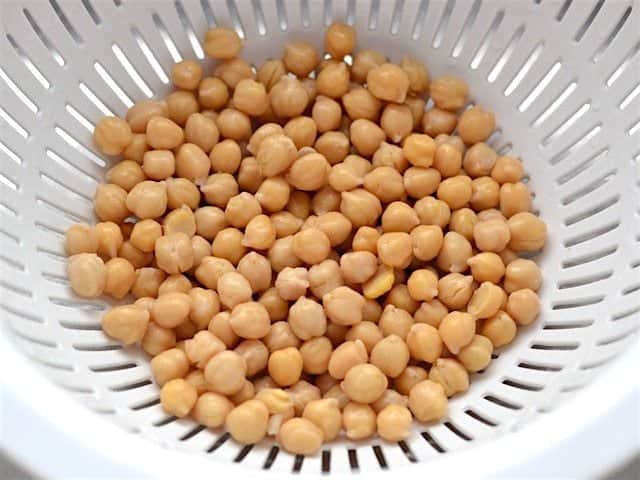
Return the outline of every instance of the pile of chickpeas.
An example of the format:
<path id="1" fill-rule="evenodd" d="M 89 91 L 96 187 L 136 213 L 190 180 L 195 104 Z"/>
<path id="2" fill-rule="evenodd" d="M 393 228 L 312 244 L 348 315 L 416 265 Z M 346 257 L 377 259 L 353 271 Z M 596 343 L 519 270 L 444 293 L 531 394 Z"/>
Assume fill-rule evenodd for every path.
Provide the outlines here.
<path id="1" fill-rule="evenodd" d="M 162 100 L 144 100 L 131 107 L 124 118 L 107 117 L 97 122 L 94 143 L 101 152 L 118 158 L 94 196 L 98 225 L 74 224 L 65 235 L 70 287 L 81 297 L 136 298 L 132 304 L 113 307 L 102 318 L 104 333 L 126 345 L 138 343 L 148 353 L 164 411 L 176 417 L 189 416 L 208 428 L 224 427 L 239 443 L 252 444 L 273 435 L 287 452 L 311 455 L 340 434 L 357 441 L 377 434 L 389 442 L 408 437 L 413 420 L 434 423 L 447 415 L 448 397 L 467 391 L 471 374 L 488 368 L 494 349 L 512 342 L 519 327 L 533 323 L 539 312 L 540 270 L 532 260 L 518 257 L 543 248 L 547 226 L 531 212 L 532 200 L 519 159 L 499 155 L 485 142 L 495 129 L 495 114 L 478 105 L 469 107 L 469 88 L 463 80 L 448 75 L 431 80 L 425 65 L 407 55 L 396 65 L 376 50 L 356 50 L 356 33 L 351 27 L 336 22 L 327 29 L 322 57 L 309 42 L 293 41 L 285 45 L 281 58 L 268 59 L 256 70 L 238 55 L 244 44 L 233 30 L 218 27 L 207 32 L 203 46 L 208 56 L 219 61 L 208 77 L 199 63 L 190 59 L 175 64 L 170 75 L 177 90 Z"/>

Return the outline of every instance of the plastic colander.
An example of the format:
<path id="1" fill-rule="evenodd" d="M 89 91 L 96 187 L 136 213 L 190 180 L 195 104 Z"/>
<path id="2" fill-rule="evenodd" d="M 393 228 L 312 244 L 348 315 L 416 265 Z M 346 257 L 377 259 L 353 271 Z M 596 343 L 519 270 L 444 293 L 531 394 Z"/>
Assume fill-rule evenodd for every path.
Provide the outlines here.
<path id="1" fill-rule="evenodd" d="M 361 474 L 371 478 L 442 476 L 474 478 L 484 476 L 590 476 L 600 474 L 640 449 L 639 379 L 640 277 L 640 5 L 632 1 L 367 0 L 363 1 L 202 0 L 150 1 L 89 0 L 9 1 L 1 1 L 0 264 L 2 427 L 0 434 L 3 450 L 33 471 L 47 477 L 115 477 L 228 478 L 233 475 L 279 478 L 289 475 L 350 477 Z M 549 242 L 538 259 L 543 270 L 542 311 L 537 323 L 521 330 L 514 343 L 499 351 L 487 371 L 473 376 L 470 391 L 451 400 L 449 416 L 440 424 L 416 425 L 411 436 L 402 443 L 340 441 L 324 446 L 321 454 L 306 458 L 286 454 L 268 439 L 255 446 L 240 446 L 222 432 L 204 429 L 187 419 L 177 420 L 162 411 L 147 359 L 137 348 L 123 348 L 101 333 L 99 318 L 110 302 L 75 298 L 65 277 L 62 233 L 75 221 L 93 222 L 92 195 L 110 161 L 97 153 L 90 140 L 94 123 L 105 114 L 123 115 L 133 102 L 168 93 L 170 64 L 184 58 L 204 58 L 200 40 L 208 27 L 231 25 L 247 40 L 242 55 L 256 64 L 279 53 L 290 38 L 306 39 L 321 47 L 324 27 L 338 19 L 356 26 L 359 45 L 377 49 L 396 61 L 407 52 L 425 61 L 433 76 L 449 73 L 467 79 L 474 99 L 496 111 L 498 127 L 489 143 L 500 152 L 522 157 L 536 210 L 548 225 Z"/>

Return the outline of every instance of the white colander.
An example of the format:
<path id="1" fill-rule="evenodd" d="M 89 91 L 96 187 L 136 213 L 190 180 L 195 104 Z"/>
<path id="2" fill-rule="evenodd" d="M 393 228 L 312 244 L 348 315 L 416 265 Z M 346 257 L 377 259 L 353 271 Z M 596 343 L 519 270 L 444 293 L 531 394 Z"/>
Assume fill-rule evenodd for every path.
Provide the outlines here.
<path id="1" fill-rule="evenodd" d="M 595 475 L 640 449 L 639 379 L 640 277 L 640 5 L 634 1 L 360 0 L 232 0 L 120 1 L 120 0 L 1 1 L 0 75 L 1 95 L 0 241 L 1 373 L 3 381 L 2 448 L 42 476 L 66 478 L 83 476 L 193 478 L 256 475 L 281 479 L 285 474 L 388 477 L 394 473 L 415 477 L 445 475 L 452 478 L 484 476 Z M 496 111 L 499 128 L 489 142 L 500 152 L 522 157 L 538 211 L 549 227 L 549 241 L 540 259 L 544 275 L 540 320 L 521 331 L 515 342 L 497 353 L 487 372 L 475 375 L 469 392 L 451 401 L 449 417 L 442 424 L 418 425 L 406 442 L 342 442 L 326 445 L 320 455 L 307 458 L 290 456 L 269 441 L 243 448 L 226 435 L 166 415 L 161 409 L 146 357 L 135 348 L 123 349 L 102 334 L 99 319 L 108 302 L 79 299 L 68 289 L 62 245 L 63 231 L 75 221 L 94 222 L 91 198 L 108 162 L 96 153 L 91 141 L 92 126 L 104 114 L 123 114 L 135 101 L 168 93 L 170 64 L 183 58 L 203 58 L 200 38 L 213 25 L 231 25 L 247 40 L 242 56 L 256 63 L 279 54 L 288 38 L 305 38 L 321 48 L 324 27 L 337 18 L 357 26 L 359 45 L 378 49 L 397 61 L 406 52 L 423 60 L 434 76 L 450 72 L 468 80 L 474 98 Z"/>

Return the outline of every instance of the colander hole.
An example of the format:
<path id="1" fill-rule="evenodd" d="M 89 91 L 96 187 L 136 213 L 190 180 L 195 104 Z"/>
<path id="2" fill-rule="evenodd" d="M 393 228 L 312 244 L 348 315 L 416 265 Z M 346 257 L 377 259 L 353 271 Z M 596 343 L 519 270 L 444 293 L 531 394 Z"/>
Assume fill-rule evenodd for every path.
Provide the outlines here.
<path id="1" fill-rule="evenodd" d="M 69 321 L 60 321 L 60 326 L 66 329 L 81 331 L 102 331 L 100 323 L 84 324 L 79 322 Z"/>
<path id="2" fill-rule="evenodd" d="M 331 469 L 331 450 L 324 450 L 322 451 L 321 462 L 321 472 L 325 474 L 330 473 Z"/>
<path id="3" fill-rule="evenodd" d="M 448 24 L 455 4 L 455 0 L 447 0 L 447 2 L 441 17 L 435 34 L 432 41 L 432 47 L 435 49 L 439 48 L 445 36 L 447 29 Z"/>
<path id="4" fill-rule="evenodd" d="M 574 42 L 580 42 L 588 30 L 594 22 L 596 17 L 604 4 L 604 0 L 599 0 L 585 21 L 580 27 L 574 36 Z"/>
<path id="5" fill-rule="evenodd" d="M 111 351 L 115 351 L 123 349 L 119 344 L 77 344 L 75 343 L 71 345 L 75 350 L 82 351 L 92 352 Z"/>
<path id="6" fill-rule="evenodd" d="M 11 91 L 22 101 L 33 114 L 37 114 L 40 109 L 15 83 L 7 74 L 4 69 L 0 68 L 0 78 L 2 78 Z"/>
<path id="7" fill-rule="evenodd" d="M 396 0 L 396 2 L 392 14 L 389 33 L 394 36 L 398 34 L 402 17 L 402 15 L 404 8 L 404 0 Z"/>
<path id="8" fill-rule="evenodd" d="M 501 55 L 494 65 L 487 77 L 487 81 L 490 83 L 494 83 L 496 81 L 504 67 L 513 53 L 525 30 L 524 25 L 520 25 L 516 30 L 508 42 Z"/>
<path id="9" fill-rule="evenodd" d="M 6 289 L 24 297 L 31 298 L 33 297 L 33 293 L 29 290 L 18 285 L 12 284 L 7 283 L 4 279 L 0 279 L 0 286 Z"/>
<path id="10" fill-rule="evenodd" d="M 141 403 L 133 405 L 129 407 L 131 410 L 136 411 L 147 409 L 160 404 L 160 399 L 161 398 L 157 397 L 152 399 Z"/>
<path id="11" fill-rule="evenodd" d="M 292 472 L 294 473 L 298 473 L 301 471 L 305 457 L 303 455 L 297 454 L 299 455 L 295 455 L 294 464 L 293 462 Z"/>
<path id="12" fill-rule="evenodd" d="M 421 35 L 423 26 L 428 10 L 429 4 L 429 0 L 421 0 L 418 9 L 412 29 L 411 38 L 416 41 Z"/>
<path id="13" fill-rule="evenodd" d="M 91 4 L 89 0 L 82 0 L 82 3 L 85 8 L 92 19 L 96 25 L 100 25 L 101 24 L 101 20 L 97 13 Z"/>
<path id="14" fill-rule="evenodd" d="M 46 340 L 39 338 L 33 336 L 20 331 L 11 324 L 9 327 L 12 333 L 23 340 L 36 345 L 47 348 L 56 349 L 58 348 L 58 344 L 55 342 Z"/>
<path id="15" fill-rule="evenodd" d="M 20 243 L 20 239 L 14 235 L 10 233 L 5 231 L 4 229 L 0 228 L 0 235 L 1 235 L 6 239 L 12 242 L 17 245 L 21 244 Z M 5 205 L 1 202 L 0 203 L 0 212 L 8 213 L 12 214 L 11 213 Z"/>
<path id="16" fill-rule="evenodd" d="M 605 365 L 613 360 L 617 357 L 617 353 L 616 355 L 612 355 L 602 359 L 580 365 L 579 368 L 581 370 L 591 370 L 599 368 Z"/>
<path id="17" fill-rule="evenodd" d="M 193 26 L 187 15 L 181 2 L 176 0 L 174 4 L 179 18 L 183 28 L 184 29 L 190 44 L 196 57 L 201 60 L 204 59 L 204 53 L 201 44 L 194 31 Z M 244 38 L 244 34 L 240 36 Z"/>
<path id="18" fill-rule="evenodd" d="M 554 141 L 559 138 L 585 114 L 591 109 L 591 102 L 587 102 L 582 105 L 566 118 L 560 121 L 559 124 L 552 128 L 550 128 L 551 132 L 541 140 L 541 145 L 546 147 Z"/>
<path id="19" fill-rule="evenodd" d="M 566 342 L 568 343 L 536 343 L 532 344 L 530 348 L 534 350 L 553 351 L 570 351 L 578 349 L 580 345 L 579 343 L 572 343 Z"/>
<path id="20" fill-rule="evenodd" d="M 596 50 L 593 55 L 591 59 L 593 63 L 597 63 L 604 53 L 609 46 L 613 41 L 624 25 L 632 12 L 632 8 L 633 7 L 629 6 L 618 21 L 611 32 L 603 42 Z"/>
<path id="21" fill-rule="evenodd" d="M 286 32 L 288 28 L 288 21 L 285 4 L 282 0 L 276 0 L 276 15 L 277 13 L 279 27 L 281 31 Z M 324 7 L 325 19 L 325 23 L 327 18 L 330 18 L 331 13 L 327 6 L 326 1 Z M 328 24 L 327 22 L 326 25 L 330 24 L 330 19 Z"/>
<path id="22" fill-rule="evenodd" d="M 542 41 L 535 46 L 533 50 L 528 56 L 526 60 L 518 72 L 513 77 L 503 92 L 504 95 L 508 97 L 517 89 L 542 53 L 544 46 L 544 42 Z"/>
<path id="23" fill-rule="evenodd" d="M 558 12 L 556 16 L 556 21 L 560 23 L 563 19 L 572 3 L 572 0 L 565 0 L 563 4 Z"/>
<path id="24" fill-rule="evenodd" d="M 94 389 L 87 387 L 66 384 L 66 383 L 56 381 L 54 383 L 64 389 L 72 392 L 78 394 L 89 395 L 95 393 Z"/>
<path id="25" fill-rule="evenodd" d="M 640 50 L 640 41 L 638 41 L 630 50 L 628 54 L 624 58 L 617 68 L 612 72 L 605 82 L 605 85 L 610 88 L 616 81 L 621 75 L 631 62 L 633 58 Z"/>
<path id="26" fill-rule="evenodd" d="M 0 117 L 10 126 L 21 136 L 26 140 L 31 134 L 21 125 L 7 112 L 0 106 Z"/>
<path id="27" fill-rule="evenodd" d="M 101 373 L 105 373 L 117 371 L 125 370 L 137 367 L 139 365 L 129 362 L 125 362 L 127 363 L 111 364 L 96 366 L 89 366 L 89 368 L 92 372 Z"/>
<path id="28" fill-rule="evenodd" d="M 279 452 L 279 447 L 275 446 L 272 446 L 266 458 L 262 468 L 266 470 L 270 469 L 275 461 L 276 458 Z M 227 434 L 227 439 L 229 434 L 225 433 L 226 436 Z M 208 450 L 209 452 L 213 450 Z"/>
<path id="29" fill-rule="evenodd" d="M 208 0 L 200 0 L 200 4 L 204 14 L 208 27 L 211 28 L 215 27 L 218 23 L 215 17 Z M 251 0 L 254 1 L 254 6 L 255 8 L 255 0 Z"/>
<path id="30" fill-rule="evenodd" d="M 254 445 L 245 445 L 238 453 L 233 460 L 233 462 L 238 463 L 242 462 L 246 456 L 250 453 L 253 448 Z M 205 426 L 200 426 L 200 431 L 205 428 L 203 427 Z M 180 438 L 180 440 L 184 440 L 184 438 Z"/>
<path id="31" fill-rule="evenodd" d="M 571 81 L 558 96 L 541 111 L 535 119 L 531 122 L 530 127 L 536 128 L 543 124 L 560 106 L 563 102 L 564 103 L 575 90 L 577 87 L 577 81 Z"/>
<path id="32" fill-rule="evenodd" d="M 599 303 L 604 300 L 605 296 L 603 295 L 599 295 L 591 297 L 562 302 L 557 302 L 552 305 L 552 310 L 563 310 L 577 308 L 595 304 Z"/>
<path id="33" fill-rule="evenodd" d="M 397 443 L 401 450 L 405 455 L 409 462 L 414 463 L 415 463 L 419 460 L 417 458 L 409 446 L 405 441 L 401 441 Z"/>
<path id="34" fill-rule="evenodd" d="M 109 390 L 115 392 L 121 392 L 133 390 L 141 388 L 153 384 L 148 378 L 144 380 L 136 381 L 137 382 L 127 383 L 122 385 L 114 386 L 109 387 Z"/>
<path id="35" fill-rule="evenodd" d="M 36 79 L 43 87 L 44 89 L 49 90 L 51 87 L 51 83 L 43 73 L 36 66 L 26 54 L 23 49 L 19 46 L 11 34 L 7 34 L 6 37 L 9 42 L 16 52 L 24 64 L 27 69 Z"/>
<path id="36" fill-rule="evenodd" d="M 175 44 L 173 40 L 169 34 L 164 24 L 157 13 L 153 13 L 152 16 L 153 21 L 169 53 L 172 58 L 174 63 L 178 63 L 183 59 Z"/>
<path id="37" fill-rule="evenodd" d="M 594 320 L 591 319 L 587 320 L 580 320 L 568 322 L 561 322 L 547 323 L 543 326 L 543 330 L 562 330 L 575 329 L 588 328 L 594 324 Z"/>
<path id="38" fill-rule="evenodd" d="M 101 167 L 105 167 L 106 165 L 105 161 L 103 160 L 90 150 L 88 149 L 80 142 L 66 131 L 60 127 L 56 126 L 54 129 L 55 133 L 62 138 L 65 142 L 79 153 L 92 161 L 97 165 Z"/>
<path id="39" fill-rule="evenodd" d="M 444 426 L 457 436 L 467 442 L 468 442 L 474 439 L 469 435 L 464 432 L 458 427 L 448 420 L 447 422 L 444 422 Z"/>
<path id="40" fill-rule="evenodd" d="M 451 57 L 455 58 L 459 57 L 466 43 L 469 32 L 473 26 L 475 22 L 482 4 L 482 0 L 475 0 L 471 7 L 471 8 L 460 31 L 458 38 L 451 52 Z"/>
<path id="41" fill-rule="evenodd" d="M 500 26 L 504 17 L 504 10 L 500 10 L 493 19 L 491 24 L 488 30 L 483 37 L 479 47 L 470 63 L 470 67 L 474 70 L 478 68 L 482 61 L 492 42 L 493 37 Z"/>
<path id="42" fill-rule="evenodd" d="M 631 136 L 640 131 L 640 120 L 638 120 L 630 126 L 626 133 L 630 136 Z M 636 86 L 637 93 L 640 94 L 640 86 L 639 84 L 637 88 Z M 622 105 L 622 103 L 620 109 L 624 109 Z"/>
<path id="43" fill-rule="evenodd" d="M 436 452 L 440 453 L 444 453 L 447 451 L 426 431 L 424 431 L 420 433 L 422 437 Z"/>
<path id="44" fill-rule="evenodd" d="M 640 291 L 640 283 L 638 283 L 631 286 L 624 288 L 621 292 L 623 296 L 629 295 L 634 293 Z"/>
<path id="45" fill-rule="evenodd" d="M 15 163 L 18 165 L 22 165 L 22 160 L 17 154 L 1 141 L 0 142 L 0 151 L 1 151 L 10 159 Z M 2 70 L 0 67 L 0 72 L 2 72 Z"/>
<path id="46" fill-rule="evenodd" d="M 15 306 L 10 306 L 4 303 L 0 303 L 0 308 L 6 312 L 10 314 L 21 318 L 28 321 L 40 324 L 44 324 L 45 323 L 44 319 L 37 315 L 32 313 L 17 309 Z"/>
<path id="47" fill-rule="evenodd" d="M 597 346 L 606 346 L 617 343 L 624 340 L 628 340 L 634 337 L 640 328 L 639 326 L 634 326 L 633 328 L 622 333 L 614 336 L 599 340 L 596 343 Z"/>
<path id="48" fill-rule="evenodd" d="M 376 458 L 381 469 L 388 469 L 388 464 L 381 448 L 379 445 L 373 445 L 372 449 Z"/>
<path id="49" fill-rule="evenodd" d="M 76 43 L 81 44 L 83 43 L 83 39 L 80 36 L 77 31 L 70 22 L 59 5 L 56 0 L 50 0 L 50 3 L 54 11 L 65 28 L 70 35 Z"/>
<path id="50" fill-rule="evenodd" d="M 354 449 L 348 449 L 348 459 L 350 467 L 352 471 L 358 471 L 359 469 L 359 464 L 357 455 L 357 451 Z"/>
<path id="51" fill-rule="evenodd" d="M 613 274 L 613 270 L 607 270 L 609 271 L 594 273 L 594 274 L 574 279 L 561 281 L 557 282 L 557 286 L 559 290 L 567 289 L 572 288 L 579 287 L 600 281 L 610 278 Z"/>
<path id="52" fill-rule="evenodd" d="M 151 423 L 155 427 L 162 427 L 172 423 L 176 421 L 178 417 L 173 416 L 169 416 L 158 421 Z"/>
<path id="53" fill-rule="evenodd" d="M 519 362 L 518 367 L 531 370 L 550 372 L 558 372 L 562 371 L 563 367 L 559 365 L 552 365 L 544 364 L 546 365 L 529 362 Z"/>
<path id="54" fill-rule="evenodd" d="M 518 381 L 511 379 L 506 379 L 501 383 L 510 387 L 522 390 L 537 392 L 543 390 L 545 386 L 534 385 L 520 381 Z"/>
<path id="55" fill-rule="evenodd" d="M 471 409 L 467 409 L 466 411 L 465 409 L 465 414 L 481 423 L 491 427 L 497 427 L 499 424 L 493 421 L 488 419 L 486 416 L 482 415 Z"/>
<path id="56" fill-rule="evenodd" d="M 19 271 L 23 272 L 27 271 L 25 265 L 17 261 L 18 260 L 11 259 L 2 254 L 0 254 L 0 260 L 5 263 L 9 267 Z"/>
<path id="57" fill-rule="evenodd" d="M 102 65 L 102 64 L 96 61 L 93 65 L 94 69 L 102 79 L 124 105 L 126 108 L 130 108 L 134 103 L 130 97 L 126 93 L 122 88 L 107 71 Z"/>
<path id="58" fill-rule="evenodd" d="M 169 79 L 166 73 L 151 50 L 141 34 L 137 28 L 133 27 L 131 29 L 131 33 L 144 56 L 159 79 L 163 84 L 169 84 Z"/>
<path id="59" fill-rule="evenodd" d="M 566 206 L 572 203 L 590 193 L 600 188 L 605 185 L 610 181 L 614 179 L 617 173 L 617 168 L 609 171 L 604 174 L 599 176 L 591 182 L 570 194 L 565 196 L 561 200 L 562 205 Z"/>
<path id="60" fill-rule="evenodd" d="M 148 98 L 153 97 L 154 93 L 139 73 L 131 63 L 120 47 L 114 42 L 111 47 L 116 58 L 138 87 L 143 94 Z"/>
<path id="61" fill-rule="evenodd" d="M 540 81 L 533 83 L 534 87 L 527 95 L 518 108 L 519 112 L 523 113 L 532 105 L 539 96 L 550 84 L 553 79 L 561 68 L 562 64 L 558 59 L 545 74 Z"/>
<path id="62" fill-rule="evenodd" d="M 65 104 L 65 110 L 81 125 L 89 132 L 93 133 L 94 125 L 87 119 L 81 114 L 70 104 Z"/>
<path id="63" fill-rule="evenodd" d="M 554 155 L 548 160 L 551 165 L 556 165 L 567 158 L 570 155 L 588 143 L 592 139 L 599 134 L 602 129 L 602 122 L 598 122 L 588 130 L 584 135 L 561 151 Z"/>
<path id="64" fill-rule="evenodd" d="M 482 398 L 488 401 L 504 408 L 512 410 L 518 410 L 523 409 L 521 405 L 505 400 L 494 395 L 487 395 Z"/>

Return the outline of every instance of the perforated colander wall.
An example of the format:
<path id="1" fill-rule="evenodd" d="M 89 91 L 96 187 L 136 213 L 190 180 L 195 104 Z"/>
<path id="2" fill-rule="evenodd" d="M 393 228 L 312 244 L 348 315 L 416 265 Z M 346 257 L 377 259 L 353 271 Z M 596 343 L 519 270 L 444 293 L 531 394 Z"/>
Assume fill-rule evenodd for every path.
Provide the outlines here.
<path id="1" fill-rule="evenodd" d="M 385 469 L 420 461 L 519 429 L 578 391 L 636 337 L 640 323 L 640 38 L 640 9 L 630 1 L 558 1 L 366 0 L 362 1 L 204 0 L 164 1 L 3 1 L 1 38 L 0 227 L 0 303 L 6 329 L 28 358 L 39 365 L 43 374 L 97 413 L 152 441 L 209 456 L 212 461 L 235 461 L 256 468 L 301 472 L 343 472 Z M 475 376 L 470 392 L 451 401 L 450 415 L 442 425 L 417 426 L 412 436 L 401 444 L 344 442 L 330 445 L 316 458 L 291 457 L 268 442 L 243 448 L 219 432 L 202 429 L 190 421 L 167 417 L 159 407 L 158 391 L 150 378 L 147 358 L 135 349 L 123 349 L 103 336 L 98 320 L 107 303 L 74 298 L 65 279 L 62 234 L 71 223 L 94 220 L 90 199 L 107 166 L 90 142 L 94 122 L 104 114 L 123 114 L 135 100 L 167 94 L 169 65 L 182 58 L 204 58 L 199 38 L 213 25 L 231 25 L 248 41 L 243 56 L 257 63 L 280 52 L 287 38 L 307 38 L 320 47 L 323 27 L 337 18 L 357 26 L 360 44 L 378 49 L 396 59 L 406 51 L 424 60 L 434 76 L 447 72 L 464 77 L 471 85 L 473 97 L 496 111 L 499 128 L 490 143 L 501 152 L 522 156 L 535 197 L 535 207 L 549 226 L 550 240 L 540 260 L 544 271 L 540 321 L 521 332 L 516 342 L 497 354 L 488 370 Z"/>

